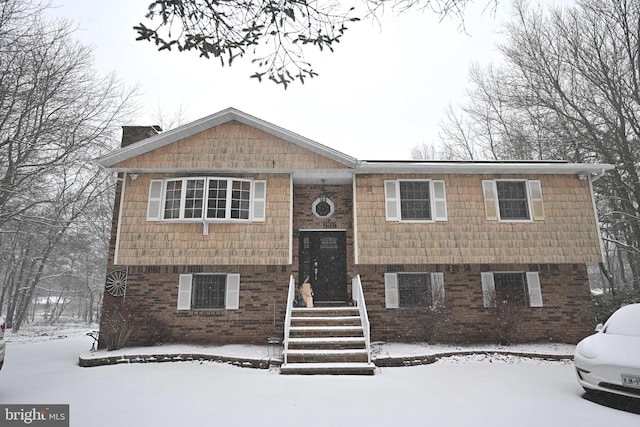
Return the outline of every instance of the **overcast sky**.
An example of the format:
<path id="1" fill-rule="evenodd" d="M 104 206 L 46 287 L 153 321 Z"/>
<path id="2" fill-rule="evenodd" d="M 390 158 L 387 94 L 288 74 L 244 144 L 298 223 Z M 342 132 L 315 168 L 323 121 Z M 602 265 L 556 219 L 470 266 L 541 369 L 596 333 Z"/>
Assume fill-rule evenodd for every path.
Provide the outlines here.
<path id="1" fill-rule="evenodd" d="M 229 107 L 233 107 L 360 159 L 409 159 L 412 146 L 436 142 L 440 123 L 449 104 L 458 104 L 464 95 L 469 69 L 473 63 L 486 64 L 497 57 L 496 43 L 499 39 L 500 22 L 511 13 L 509 0 L 500 1 L 497 15 L 483 9 L 489 1 L 477 0 L 466 14 L 467 33 L 461 32 L 455 19 L 441 22 L 433 14 L 414 11 L 399 16 L 388 12 L 379 25 L 369 21 L 353 23 L 334 53 L 325 52 L 310 58 L 319 76 L 302 84 L 296 83 L 286 90 L 268 81 L 260 83 L 249 77 L 254 71 L 248 58 L 242 59 L 231 68 L 222 68 L 216 60 L 199 59 L 196 53 L 158 52 L 152 43 L 137 41 L 132 27 L 143 20 L 149 0 L 112 0 L 108 1 L 54 0 L 60 6 L 53 14 L 68 18 L 78 25 L 77 39 L 94 47 L 96 66 L 103 73 L 115 71 L 126 84 L 141 86 L 143 109 L 129 124 L 145 125 L 153 123 L 159 109 L 169 115 L 181 108 L 189 122 Z"/>

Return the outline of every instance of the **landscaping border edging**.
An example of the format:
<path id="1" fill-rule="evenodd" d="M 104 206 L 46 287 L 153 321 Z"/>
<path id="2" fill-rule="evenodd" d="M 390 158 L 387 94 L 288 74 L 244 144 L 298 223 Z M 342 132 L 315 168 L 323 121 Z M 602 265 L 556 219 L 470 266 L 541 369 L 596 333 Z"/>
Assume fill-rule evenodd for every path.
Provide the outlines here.
<path id="1" fill-rule="evenodd" d="M 268 369 L 272 367 L 278 367 L 282 365 L 282 360 L 277 358 L 273 359 L 255 359 L 239 357 L 223 356 L 208 354 L 186 353 L 186 354 L 177 353 L 173 354 L 125 355 L 87 358 L 79 357 L 79 367 L 89 367 L 135 363 L 158 363 L 192 361 L 211 361 L 230 364 L 241 367 L 260 369 Z M 400 367 L 424 365 L 433 363 L 442 358 L 457 356 L 486 355 L 502 355 L 556 361 L 573 360 L 573 355 L 550 354 L 504 351 L 455 351 L 424 355 L 406 356 L 402 357 L 394 356 L 373 357 L 372 362 L 378 367 Z"/>

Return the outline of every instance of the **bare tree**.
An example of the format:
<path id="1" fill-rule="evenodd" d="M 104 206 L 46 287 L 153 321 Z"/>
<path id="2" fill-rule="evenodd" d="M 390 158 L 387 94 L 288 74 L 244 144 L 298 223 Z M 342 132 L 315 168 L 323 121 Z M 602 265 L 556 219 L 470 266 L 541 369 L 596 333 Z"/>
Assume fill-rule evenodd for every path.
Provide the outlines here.
<path id="1" fill-rule="evenodd" d="M 584 0 L 571 7 L 560 8 L 530 9 L 523 0 L 516 3 L 512 20 L 505 29 L 506 41 L 500 48 L 504 58 L 504 65 L 473 69 L 471 73 L 472 87 L 469 91 L 469 102 L 463 106 L 457 119 L 444 121 L 446 140 L 459 152 L 469 152 L 467 141 L 475 141 L 474 149 L 484 158 L 507 159 L 563 159 L 575 162 L 602 162 L 614 164 L 617 168 L 593 184 L 600 197 L 598 204 L 604 240 L 628 255 L 630 285 L 640 290 L 640 91 L 640 2 L 627 0 Z"/>
<path id="2" fill-rule="evenodd" d="M 44 13 L 49 5 L 18 0 L 0 1 L 0 141 L 0 281 L 0 311 L 6 306 L 8 324 L 17 330 L 23 322 L 43 280 L 49 285 L 53 278 L 71 274 L 68 263 L 63 262 L 70 249 L 85 252 L 95 239 L 85 239 L 85 248 L 74 248 L 68 244 L 71 236 L 89 232 L 104 233 L 110 210 L 100 210 L 104 194 L 112 191 L 106 183 L 108 176 L 92 164 L 91 160 L 116 146 L 119 133 L 118 124 L 133 113 L 135 106 L 132 101 L 137 89 L 127 89 L 113 75 L 101 76 L 94 72 L 91 50 L 73 40 L 73 28 L 69 22 L 46 20 Z M 106 218 L 90 214 L 106 213 Z M 97 263 L 95 258 L 85 264 Z"/>
<path id="3" fill-rule="evenodd" d="M 154 125 L 158 125 L 161 130 L 165 131 L 176 128 L 188 122 L 187 114 L 181 102 L 177 109 L 168 112 L 161 109 L 159 105 L 153 117 Z"/>
<path id="4" fill-rule="evenodd" d="M 231 66 L 235 59 L 250 55 L 258 70 L 250 77 L 260 80 L 264 77 L 285 87 L 297 80 L 303 83 L 306 79 L 318 76 L 311 64 L 305 60 L 304 51 L 310 48 L 332 51 L 341 40 L 350 26 L 368 16 L 378 17 L 388 8 L 396 11 L 427 10 L 443 18 L 450 16 L 460 19 L 463 26 L 464 8 L 474 0 L 366 0 L 362 1 L 342 0 L 269 0 L 259 2 L 240 0 L 217 2 L 194 0 L 155 0 L 149 5 L 146 23 L 141 23 L 134 27 L 138 40 L 146 40 L 155 43 L 159 50 L 197 51 L 203 58 L 216 58 L 223 65 Z M 497 0 L 485 0 L 487 5 L 495 7 Z"/>

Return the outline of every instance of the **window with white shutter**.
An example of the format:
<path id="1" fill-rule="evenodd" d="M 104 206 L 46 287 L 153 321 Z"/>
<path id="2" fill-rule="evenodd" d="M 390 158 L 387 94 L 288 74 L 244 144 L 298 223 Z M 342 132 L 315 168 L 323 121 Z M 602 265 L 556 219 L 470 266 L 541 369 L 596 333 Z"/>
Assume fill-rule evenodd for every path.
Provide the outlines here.
<path id="1" fill-rule="evenodd" d="M 386 308 L 442 308 L 445 304 L 444 274 L 436 272 L 432 273 L 422 272 L 413 272 L 409 273 L 385 273 L 385 298 Z"/>
<path id="2" fill-rule="evenodd" d="M 177 305 L 177 310 L 190 310 L 191 308 L 192 277 L 194 277 L 190 274 L 181 274 L 179 277 L 179 285 Z"/>
<path id="3" fill-rule="evenodd" d="M 397 185 L 397 181 L 385 181 L 385 203 L 386 215 L 387 221 L 398 221 L 400 217 L 399 214 L 399 205 Z"/>
<path id="4" fill-rule="evenodd" d="M 147 212 L 147 221 L 159 221 L 161 218 L 162 197 L 163 187 L 163 180 L 151 180 L 150 182 Z"/>
<path id="5" fill-rule="evenodd" d="M 484 308 L 493 308 L 497 305 L 504 305 L 526 307 L 543 307 L 541 288 L 538 272 L 481 272 Z"/>
<path id="6" fill-rule="evenodd" d="M 421 222 L 422 221 L 447 221 L 447 214 L 445 184 L 442 180 L 388 180 L 384 182 L 385 188 L 385 208 L 387 221 Z"/>
<path id="7" fill-rule="evenodd" d="M 481 280 L 483 296 L 483 303 L 485 308 L 491 308 L 496 306 L 495 298 L 495 290 L 493 273 L 489 272 L 481 272 Z"/>
<path id="8" fill-rule="evenodd" d="M 512 221 L 535 221 L 544 220 L 544 210 L 542 196 L 542 190 L 540 181 L 536 180 L 483 180 L 482 185 L 485 207 L 486 218 L 489 220 Z"/>
<path id="9" fill-rule="evenodd" d="M 394 273 L 385 273 L 385 298 L 386 308 L 399 308 L 398 288 L 397 275 Z"/>
<path id="10" fill-rule="evenodd" d="M 235 178 L 200 177 L 168 178 L 164 180 L 151 180 L 148 199 L 147 214 L 147 221 L 184 222 L 264 222 L 266 217 L 266 181 Z"/>
<path id="11" fill-rule="evenodd" d="M 223 309 L 234 310 L 239 308 L 240 274 L 203 273 L 201 274 L 181 274 L 179 277 L 179 285 L 177 306 L 177 310 L 218 310 Z"/>
<path id="12" fill-rule="evenodd" d="M 527 272 L 526 274 L 528 291 L 529 295 L 529 307 L 543 307 L 541 288 L 538 272 Z"/>
<path id="13" fill-rule="evenodd" d="M 265 221 L 266 215 L 266 181 L 253 181 L 253 199 L 252 221 Z"/>

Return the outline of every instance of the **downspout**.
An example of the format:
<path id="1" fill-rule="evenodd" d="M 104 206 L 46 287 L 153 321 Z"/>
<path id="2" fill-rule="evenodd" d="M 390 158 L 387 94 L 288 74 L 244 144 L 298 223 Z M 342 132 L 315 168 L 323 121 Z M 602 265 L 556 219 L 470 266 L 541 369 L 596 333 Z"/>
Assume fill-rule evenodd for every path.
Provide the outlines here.
<path id="1" fill-rule="evenodd" d="M 293 195 L 294 191 L 293 177 L 293 173 L 290 173 L 290 184 L 289 189 L 290 193 L 289 204 L 290 202 L 289 217 L 289 245 L 288 262 L 292 267 L 293 261 L 293 235 L 294 229 L 293 231 L 294 211 L 294 199 Z"/>
<path id="2" fill-rule="evenodd" d="M 125 171 L 122 178 L 119 178 L 116 174 L 116 181 L 120 181 L 122 185 L 121 184 L 120 200 L 119 204 L 117 226 L 115 243 L 114 254 L 114 259 L 113 264 L 118 266 L 119 247 L 121 228 L 122 215 L 123 211 L 124 197 L 126 185 L 126 180 L 127 174 Z"/>
<path id="3" fill-rule="evenodd" d="M 358 219 L 357 210 L 358 206 L 357 201 L 357 184 L 356 182 L 357 176 L 354 172 L 352 180 L 353 204 L 353 234 L 354 256 L 354 265 L 359 265 L 358 227 Z"/>
<path id="4" fill-rule="evenodd" d="M 603 241 L 601 231 L 597 210 L 594 192 L 593 189 L 593 182 L 595 181 L 604 175 L 605 171 L 603 168 L 600 172 L 588 175 L 589 187 L 592 204 L 592 206 L 597 232 L 601 255 L 601 261 L 602 265 L 606 265 L 606 260 Z"/>

